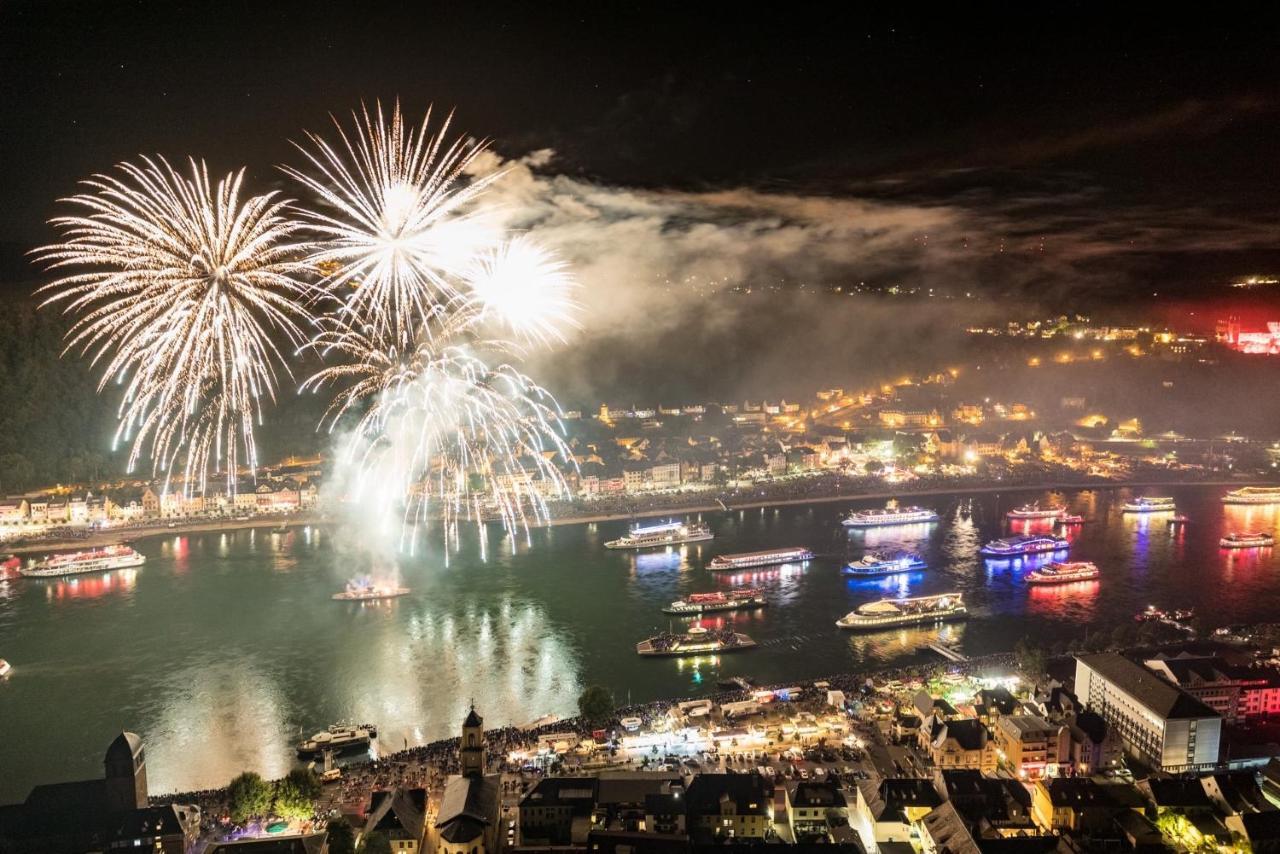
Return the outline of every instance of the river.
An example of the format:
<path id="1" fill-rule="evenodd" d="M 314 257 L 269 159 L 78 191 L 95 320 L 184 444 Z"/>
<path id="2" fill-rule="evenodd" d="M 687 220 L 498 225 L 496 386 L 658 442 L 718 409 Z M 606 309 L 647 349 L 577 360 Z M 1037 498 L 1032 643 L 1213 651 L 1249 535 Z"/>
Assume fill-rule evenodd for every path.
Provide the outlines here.
<path id="1" fill-rule="evenodd" d="M 1143 606 L 1193 607 L 1217 622 L 1275 620 L 1280 599 L 1276 557 L 1271 549 L 1226 552 L 1217 543 L 1224 531 L 1276 530 L 1278 506 L 1223 506 L 1220 488 L 1189 486 L 1137 491 L 1173 495 L 1191 523 L 1171 529 L 1166 516 L 1123 514 L 1119 505 L 1135 491 L 1118 489 L 942 496 L 918 499 L 944 516 L 939 524 L 847 532 L 838 521 L 856 501 L 701 514 L 716 532 L 715 540 L 669 550 L 632 553 L 605 550 L 602 543 L 625 532 L 624 521 L 543 528 L 516 542 L 490 529 L 483 550 L 474 530 L 449 559 L 431 549 L 399 563 L 409 596 L 379 604 L 341 603 L 329 599 L 362 565 L 327 528 L 264 529 L 148 538 L 135 544 L 149 559 L 142 568 L 59 580 L 0 580 L 0 652 L 16 669 L 0 686 L 0 802 L 20 800 L 34 783 L 97 776 L 106 745 L 124 728 L 144 736 L 153 793 L 217 786 L 247 767 L 275 777 L 288 771 L 297 738 L 342 718 L 378 723 L 382 749 L 397 749 L 452 734 L 472 699 L 491 725 L 526 722 L 545 713 L 572 714 L 583 685 L 606 684 L 621 702 L 711 692 L 717 680 L 740 674 L 771 683 L 922 660 L 921 646 L 940 638 L 972 655 L 1004 650 L 1025 635 L 1047 642 L 1125 621 Z M 726 617 L 760 643 L 758 648 L 697 662 L 638 658 L 633 644 L 659 630 L 683 625 L 659 609 L 679 596 L 736 584 L 766 587 L 771 606 Z M 1100 581 L 1056 587 L 1027 588 L 1020 576 L 1043 560 L 985 561 L 976 552 L 983 542 L 1010 531 L 1003 511 L 1031 500 L 1063 503 L 1088 521 L 1070 532 L 1072 558 L 1092 560 L 1103 569 Z M 833 621 L 862 602 L 889 595 L 962 591 L 973 615 L 966 623 L 868 634 L 841 633 Z M 819 555 L 809 563 L 738 575 L 707 572 L 702 566 L 717 553 L 805 544 Z M 876 581 L 845 580 L 840 564 L 866 550 L 903 547 L 924 553 L 930 570 Z"/>

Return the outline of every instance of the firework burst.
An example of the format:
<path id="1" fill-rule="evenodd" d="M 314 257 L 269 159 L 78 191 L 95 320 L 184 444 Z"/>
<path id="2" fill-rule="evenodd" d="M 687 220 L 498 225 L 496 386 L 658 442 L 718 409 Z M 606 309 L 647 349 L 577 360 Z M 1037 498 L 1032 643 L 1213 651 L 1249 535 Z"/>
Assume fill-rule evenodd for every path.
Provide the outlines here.
<path id="1" fill-rule="evenodd" d="M 190 176 L 179 174 L 165 159 L 142 158 L 140 164 L 121 163 L 116 174 L 98 174 L 82 183 L 90 190 L 65 200 L 79 212 L 52 220 L 65 239 L 33 253 L 62 277 L 40 289 L 53 293 L 43 304 L 60 303 L 76 319 L 68 334 L 67 350 L 78 349 L 102 369 L 99 391 L 114 380 L 124 388 L 116 440 L 130 442 L 129 469 L 146 455 L 167 478 L 181 468 L 184 492 L 204 491 L 211 470 L 224 471 L 227 491 L 233 493 L 239 465 L 257 466 L 254 425 L 260 423 L 263 399 L 274 399 L 276 368 L 289 369 L 274 339 L 278 336 L 296 345 L 306 339 L 299 325 L 309 316 L 299 303 L 307 287 L 299 280 L 308 268 L 292 245 L 298 225 L 284 214 L 289 203 L 272 193 L 242 198 L 243 169 L 211 184 L 206 164 L 190 159 Z"/>
<path id="2" fill-rule="evenodd" d="M 505 234 L 486 213 L 485 189 L 502 173 L 474 177 L 467 170 L 483 145 L 458 141 L 445 145 L 448 122 L 434 135 L 429 133 L 430 113 L 417 130 L 406 129 L 398 103 L 387 121 L 380 107 L 356 113 L 354 137 L 337 124 L 336 146 L 311 133 L 305 153 L 314 171 L 285 170 L 315 193 L 325 210 L 300 214 L 315 234 L 310 261 L 328 274 L 322 285 L 338 307 L 322 320 L 322 331 L 309 343 L 329 364 L 302 384 L 305 390 L 334 389 L 328 420 L 331 431 L 347 415 L 355 423 L 340 452 L 354 473 L 356 496 L 382 505 L 400 504 L 411 524 L 433 514 L 445 520 L 446 541 L 456 544 L 458 520 L 498 516 L 510 532 L 546 517 L 546 497 L 568 493 L 558 464 L 571 463 L 555 399 L 516 367 L 531 350 L 565 343 L 565 330 L 574 325 L 573 281 L 561 261 L 527 236 Z"/>
<path id="3" fill-rule="evenodd" d="M 473 159 L 485 149 L 483 143 L 458 139 L 446 144 L 450 117 L 435 134 L 430 133 L 430 110 L 418 128 L 406 127 L 398 102 L 387 120 L 379 103 L 372 115 L 366 107 L 353 114 L 355 132 L 351 134 L 334 118 L 338 143 L 332 144 L 316 133 L 306 133 L 311 146 L 296 146 L 311 164 L 310 172 L 284 166 L 284 171 L 315 194 L 325 209 L 300 211 L 319 239 L 311 260 L 328 274 L 323 285 L 343 303 L 342 311 L 402 348 L 411 347 L 428 329 L 439 306 L 459 296 L 459 284 L 480 252 L 494 241 L 494 231 L 473 204 L 499 173 L 464 181 Z"/>

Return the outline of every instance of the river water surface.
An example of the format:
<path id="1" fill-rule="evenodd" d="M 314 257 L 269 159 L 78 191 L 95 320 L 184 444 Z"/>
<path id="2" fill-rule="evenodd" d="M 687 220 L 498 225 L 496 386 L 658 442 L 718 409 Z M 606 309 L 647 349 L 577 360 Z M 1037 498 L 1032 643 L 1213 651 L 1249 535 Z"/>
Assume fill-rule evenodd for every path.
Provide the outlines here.
<path id="1" fill-rule="evenodd" d="M 584 684 L 607 684 L 621 703 L 713 691 L 717 680 L 736 675 L 777 682 L 922 660 L 921 646 L 941 638 L 972 655 L 1004 650 L 1025 635 L 1047 642 L 1128 620 L 1146 604 L 1196 608 L 1211 620 L 1238 622 L 1278 619 L 1277 558 L 1270 549 L 1226 552 L 1217 543 L 1226 530 L 1278 530 L 1277 506 L 1233 507 L 1220 504 L 1221 488 L 1177 487 L 1158 492 L 1174 495 L 1191 524 L 1171 529 L 1166 516 L 1122 514 L 1127 489 L 920 498 L 944 516 L 939 524 L 846 532 L 838 522 L 854 501 L 703 514 L 717 538 L 677 549 L 634 553 L 604 550 L 603 542 L 625 532 L 622 521 L 534 530 L 527 545 L 491 531 L 483 551 L 474 532 L 448 561 L 431 551 L 400 562 L 410 596 L 379 604 L 339 603 L 329 597 L 360 569 L 327 529 L 256 530 L 150 538 L 134 544 L 149 558 L 141 569 L 63 579 L 0 581 L 0 653 L 16 670 L 0 687 L 0 802 L 19 801 L 33 784 L 100 775 L 104 749 L 121 729 L 137 731 L 147 743 L 150 789 L 157 792 L 218 786 L 246 767 L 274 777 L 288 771 L 297 738 L 342 718 L 378 723 L 384 751 L 451 735 L 472 699 L 491 725 L 523 723 L 546 713 L 571 714 Z M 759 642 L 757 649 L 694 662 L 636 657 L 635 642 L 686 621 L 667 619 L 660 608 L 679 596 L 734 585 L 766 587 L 771 606 L 724 617 Z M 1045 560 L 986 561 L 976 553 L 982 542 L 1009 532 L 1003 511 L 1029 500 L 1062 502 L 1088 522 L 1070 532 L 1071 558 L 1095 561 L 1104 573 L 1097 582 L 1029 589 L 1020 578 Z M 937 628 L 850 635 L 834 627 L 834 620 L 868 599 L 963 591 L 972 618 Z M 810 563 L 738 575 L 707 572 L 703 565 L 717 553 L 805 544 L 819 555 Z M 881 580 L 847 581 L 841 563 L 870 549 L 915 548 L 927 557 L 930 570 Z"/>

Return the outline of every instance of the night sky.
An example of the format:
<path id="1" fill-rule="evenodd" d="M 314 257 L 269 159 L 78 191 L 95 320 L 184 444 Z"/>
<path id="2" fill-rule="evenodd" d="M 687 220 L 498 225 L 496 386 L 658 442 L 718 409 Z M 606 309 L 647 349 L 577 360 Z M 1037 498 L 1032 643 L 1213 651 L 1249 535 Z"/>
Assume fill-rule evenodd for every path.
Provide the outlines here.
<path id="1" fill-rule="evenodd" d="M 526 223 L 574 261 L 594 299 L 613 301 L 615 290 L 648 305 L 687 282 L 904 285 L 1021 299 L 1055 311 L 1161 295 L 1192 297 L 1245 275 L 1280 271 L 1276 199 L 1280 196 L 1279 31 L 1274 22 L 1226 12 L 1180 18 L 1167 6 L 1125 15 L 1108 6 L 1057 4 L 1026 15 L 970 9 L 947 15 L 753 4 L 638 4 L 304 3 L 222 2 L 6 3 L 0 6 L 0 74 L 5 91 L 0 158 L 0 271 L 9 293 L 27 293 L 41 275 L 22 255 L 54 234 L 44 223 L 79 178 L 141 153 L 204 157 L 216 171 L 248 166 L 251 187 L 298 193 L 275 167 L 299 159 L 290 142 L 373 99 L 400 100 L 415 119 L 430 105 L 456 109 L 456 128 L 487 138 L 504 159 L 552 151 L 529 162 L 533 197 Z M 662 333 L 686 334 L 680 323 L 656 320 L 650 349 L 663 348 Z M 565 199 L 589 210 L 581 223 L 564 221 Z M 585 228 L 642 221 L 645 234 Z"/>

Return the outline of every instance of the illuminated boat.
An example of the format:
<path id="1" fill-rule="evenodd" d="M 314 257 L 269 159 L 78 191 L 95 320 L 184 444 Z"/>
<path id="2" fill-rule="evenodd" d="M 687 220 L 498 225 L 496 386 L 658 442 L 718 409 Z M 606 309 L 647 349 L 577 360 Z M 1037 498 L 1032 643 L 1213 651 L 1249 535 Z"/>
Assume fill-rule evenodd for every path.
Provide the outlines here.
<path id="1" fill-rule="evenodd" d="M 1010 520 L 1023 520 L 1046 519 L 1060 517 L 1065 514 L 1065 507 L 1055 507 L 1041 508 L 1036 502 L 1009 510 L 1006 515 Z"/>
<path id="2" fill-rule="evenodd" d="M 647 639 L 636 644 L 636 653 L 642 656 L 652 657 L 667 656 L 671 657 L 703 655 L 745 650 L 756 646 L 756 642 L 747 635 L 729 630 L 710 630 L 695 625 L 682 635 L 672 634 L 663 634 Z"/>
<path id="3" fill-rule="evenodd" d="M 1044 534 L 1027 534 L 998 539 L 985 544 L 980 550 L 980 554 L 993 557 L 1010 557 L 1059 551 L 1069 549 L 1069 543 L 1065 538 Z"/>
<path id="4" fill-rule="evenodd" d="M 1084 524 L 1084 519 L 1082 516 L 1074 514 L 1065 514 L 1065 513 L 1056 519 L 1056 524 L 1063 526 L 1071 526 Z"/>
<path id="5" fill-rule="evenodd" d="M 605 547 L 611 549 L 640 549 L 666 546 L 713 539 L 714 535 L 708 526 L 702 523 L 689 523 L 673 521 L 649 526 L 634 526 L 626 536 L 605 543 Z"/>
<path id="6" fill-rule="evenodd" d="M 297 748 L 297 756 L 301 759 L 317 758 L 323 756 L 325 752 L 346 753 L 366 751 L 377 737 L 376 727 L 370 724 L 357 725 L 353 724 L 339 723 L 315 734 L 310 738 L 300 743 Z"/>
<path id="7" fill-rule="evenodd" d="M 1231 549 L 1265 547 L 1275 546 L 1275 538 L 1270 534 L 1262 532 L 1231 532 L 1220 539 L 1220 547 Z"/>
<path id="8" fill-rule="evenodd" d="M 899 626 L 932 623 L 966 618 L 968 612 L 960 593 L 954 592 L 931 596 L 911 598 L 885 599 L 863 604 L 836 622 L 838 628 L 856 630 L 872 630 Z"/>
<path id="9" fill-rule="evenodd" d="M 938 514 L 931 510 L 916 506 L 902 508 L 890 507 L 850 512 L 848 516 L 842 520 L 842 526 L 858 528 L 888 526 L 937 522 L 939 518 Z"/>
<path id="10" fill-rule="evenodd" d="M 1028 584 L 1058 584 L 1093 580 L 1100 577 L 1100 571 L 1094 563 L 1085 561 L 1054 563 L 1028 573 L 1024 579 Z"/>
<path id="11" fill-rule="evenodd" d="M 864 555 L 859 561 L 847 563 L 843 569 L 843 574 L 860 577 L 873 577 L 912 571 L 924 570 L 928 565 L 920 555 L 909 551 L 901 551 L 893 553 L 873 552 Z"/>
<path id="12" fill-rule="evenodd" d="M 763 591 L 759 589 L 742 589 L 724 592 L 696 593 L 675 601 L 663 609 L 664 613 L 679 615 L 699 615 L 705 613 L 728 610 L 763 607 L 768 604 Z"/>
<path id="13" fill-rule="evenodd" d="M 127 545 L 114 545 L 78 552 L 51 555 L 43 561 L 28 568 L 20 568 L 18 572 L 27 577 L 57 577 L 99 571 L 137 567 L 145 563 L 146 557 Z"/>
<path id="14" fill-rule="evenodd" d="M 4 659 L 0 659 L 0 678 L 4 678 L 10 675 L 13 669 L 11 664 Z"/>
<path id="15" fill-rule="evenodd" d="M 1172 512 L 1177 511 L 1173 497 L 1153 497 L 1143 496 L 1123 504 L 1123 510 L 1127 512 L 1142 513 L 1165 512 Z"/>
<path id="16" fill-rule="evenodd" d="M 1267 504 L 1280 503 L 1280 487 L 1246 487 L 1226 493 L 1222 498 L 1223 504 Z"/>
<path id="17" fill-rule="evenodd" d="M 410 588 L 375 583 L 370 576 L 363 576 L 347 582 L 345 590 L 341 592 L 333 594 L 331 598 L 336 601 L 369 601 L 395 598 L 406 595 L 412 592 Z"/>
<path id="18" fill-rule="evenodd" d="M 0 579 L 16 577 L 20 576 L 21 559 L 14 555 L 9 555 L 0 559 Z"/>
<path id="19" fill-rule="evenodd" d="M 808 561 L 813 558 L 813 553 L 804 547 L 790 547 L 754 552 L 720 555 L 713 558 L 707 565 L 707 569 L 714 571 L 737 570 L 784 563 Z"/>

